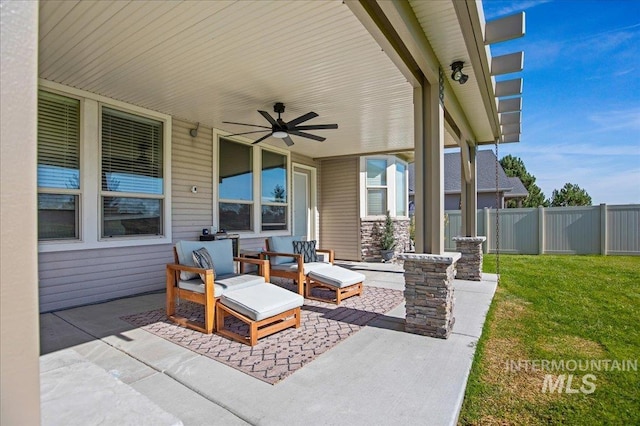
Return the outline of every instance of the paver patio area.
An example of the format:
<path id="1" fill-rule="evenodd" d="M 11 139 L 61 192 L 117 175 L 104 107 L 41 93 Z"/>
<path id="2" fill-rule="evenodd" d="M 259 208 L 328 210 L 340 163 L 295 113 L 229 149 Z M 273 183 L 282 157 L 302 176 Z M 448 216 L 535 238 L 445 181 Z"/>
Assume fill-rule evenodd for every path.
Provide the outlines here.
<path id="1" fill-rule="evenodd" d="M 268 384 L 228 366 L 131 325 L 119 318 L 130 314 L 164 307 L 164 293 L 135 297 L 41 315 L 41 368 L 43 424 L 85 424 L 105 413 L 104 419 L 120 419 L 119 424 L 134 424 L 139 418 L 130 406 L 149 403 L 148 424 L 285 424 L 289 425 L 340 424 L 358 425 L 393 424 L 455 424 L 462 401 L 467 377 L 484 320 L 496 288 L 496 276 L 485 273 L 483 282 L 455 281 L 454 329 L 449 339 L 443 340 L 410 334 L 403 331 L 404 304 L 373 320 L 357 332 L 275 385 Z M 385 264 L 341 263 L 366 274 L 365 285 L 400 290 L 405 286 L 400 266 Z M 112 393 L 102 392 L 103 398 L 91 398 L 92 393 L 104 390 L 105 377 L 95 380 L 91 374 L 105 374 L 118 385 Z M 82 375 L 74 374 L 74 363 L 90 366 L 85 381 L 78 383 Z M 130 405 L 118 403 L 118 388 L 127 393 Z M 63 389 L 73 389 L 74 382 L 82 392 L 63 395 Z"/>

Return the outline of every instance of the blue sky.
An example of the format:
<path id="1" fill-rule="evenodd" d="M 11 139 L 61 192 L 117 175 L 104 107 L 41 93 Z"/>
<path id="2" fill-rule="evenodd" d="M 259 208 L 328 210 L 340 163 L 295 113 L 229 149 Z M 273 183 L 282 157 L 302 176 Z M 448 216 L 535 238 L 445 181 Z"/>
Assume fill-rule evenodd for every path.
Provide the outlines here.
<path id="1" fill-rule="evenodd" d="M 521 0 L 517 1 L 483 0 L 485 17 L 488 21 L 524 10 L 526 15 L 526 36 L 491 46 L 493 56 L 524 50 L 523 93 L 522 132 L 520 143 L 500 145 L 499 157 L 510 154 L 521 158 L 530 173 L 534 175 L 547 198 L 567 182 L 577 184 L 591 195 L 593 203 L 621 204 L 640 203 L 640 0 Z M 510 79 L 519 75 L 513 74 L 498 79 Z"/>

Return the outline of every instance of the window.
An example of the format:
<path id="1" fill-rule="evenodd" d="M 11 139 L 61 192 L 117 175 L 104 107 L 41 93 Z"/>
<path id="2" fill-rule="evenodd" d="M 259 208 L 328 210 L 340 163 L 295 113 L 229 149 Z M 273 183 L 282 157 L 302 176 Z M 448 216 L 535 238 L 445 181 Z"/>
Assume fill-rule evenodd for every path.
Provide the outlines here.
<path id="1" fill-rule="evenodd" d="M 286 153 L 234 141 L 221 137 L 219 141 L 218 158 L 218 226 L 220 230 L 240 232 L 256 232 L 287 231 L 289 227 L 289 208 L 290 204 L 289 187 L 289 159 Z"/>
<path id="2" fill-rule="evenodd" d="M 171 169 L 171 117 L 91 93 L 41 79 L 38 100 L 38 216 L 39 252 L 45 252 L 171 243 L 170 175 Z"/>
<path id="3" fill-rule="evenodd" d="M 139 235 L 161 235 L 163 231 L 162 211 L 163 207 L 163 122 L 116 110 L 108 107 L 102 107 L 101 174 L 102 237 L 132 236 Z"/>
<path id="4" fill-rule="evenodd" d="M 40 90 L 38 100 L 38 240 L 76 240 L 80 238 L 79 219 L 79 200 L 81 195 L 80 180 L 80 100 L 74 99 Z"/>
<path id="5" fill-rule="evenodd" d="M 249 231 L 253 229 L 252 213 L 253 209 L 253 154 L 251 146 L 220 138 L 219 150 L 219 229 L 227 231 Z"/>
<path id="6" fill-rule="evenodd" d="M 361 187 L 364 195 L 361 202 L 361 216 L 384 216 L 388 210 L 392 217 L 407 216 L 408 199 L 407 180 L 407 163 L 394 156 L 386 156 L 366 157 L 361 159 Z"/>
<path id="7" fill-rule="evenodd" d="M 261 194 L 262 208 L 262 231 L 281 230 L 287 230 L 288 205 L 287 182 L 287 156 L 272 152 L 266 150 L 262 150 L 261 182 L 262 188 Z"/>
<path id="8" fill-rule="evenodd" d="M 396 180 L 395 184 L 396 200 L 395 204 L 396 210 L 396 216 L 407 216 L 407 203 L 408 199 L 407 188 L 407 165 L 400 162 L 396 162 L 395 169 Z"/>
<path id="9" fill-rule="evenodd" d="M 383 159 L 366 159 L 366 175 L 367 197 L 367 203 L 366 216 L 385 215 L 387 210 L 387 181 L 386 177 L 387 171 L 387 161 Z"/>

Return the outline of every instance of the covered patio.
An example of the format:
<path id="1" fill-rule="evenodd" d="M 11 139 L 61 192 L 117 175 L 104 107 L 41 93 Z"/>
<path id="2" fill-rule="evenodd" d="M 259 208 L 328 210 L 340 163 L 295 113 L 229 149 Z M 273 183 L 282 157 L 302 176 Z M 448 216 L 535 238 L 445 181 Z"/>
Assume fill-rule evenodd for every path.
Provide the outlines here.
<path id="1" fill-rule="evenodd" d="M 462 152 L 463 204 L 462 236 L 476 237 L 476 146 L 519 140 L 522 79 L 496 81 L 496 76 L 522 71 L 522 53 L 491 58 L 489 45 L 524 34 L 524 15 L 516 15 L 486 24 L 480 3 L 473 1 L 333 1 L 175 1 L 153 2 L 82 1 L 2 2 L 2 264 L 15 266 L 2 268 L 2 422 L 38 423 L 39 415 L 39 353 L 52 341 L 40 334 L 39 322 L 70 337 L 69 348 L 78 334 L 119 357 L 126 352 L 126 363 L 143 375 L 169 381 L 188 393 L 206 394 L 179 359 L 207 365 L 202 376 L 221 374 L 223 386 L 203 404 L 217 402 L 235 416 L 253 423 L 269 417 L 269 403 L 252 417 L 233 402 L 243 394 L 232 388 L 247 381 L 211 362 L 174 348 L 157 365 L 148 349 L 133 342 L 154 341 L 142 331 L 121 329 L 119 306 L 158 307 L 158 296 L 118 299 L 163 289 L 165 265 L 172 261 L 172 247 L 177 240 L 197 240 L 203 229 L 222 228 L 224 211 L 245 212 L 246 227 L 239 230 L 240 246 L 258 250 L 267 236 L 295 233 L 295 197 L 273 200 L 263 190 L 265 164 L 283 164 L 285 188 L 292 195 L 295 173 L 307 178 L 306 235 L 335 250 L 338 260 L 361 261 L 361 223 L 368 189 L 361 159 L 367 156 L 391 156 L 416 161 L 415 254 L 408 260 L 419 268 L 422 261 L 458 259 L 444 253 L 443 155 L 445 147 L 458 147 Z M 293 400 L 291 408 L 312 407 L 318 397 L 304 391 L 317 373 L 326 393 L 348 375 L 365 376 L 343 399 L 383 385 L 375 376 L 376 349 L 389 354 L 388 376 L 410 375 L 402 345 L 413 344 L 419 367 L 412 377 L 431 373 L 423 354 L 438 358 L 441 345 L 470 345 L 465 326 L 479 330 L 485 308 L 467 325 L 459 325 L 467 313 L 459 300 L 456 327 L 447 343 L 394 331 L 403 321 L 384 320 L 395 325 L 367 327 L 327 354 L 327 369 L 301 371 L 278 387 L 310 399 Z M 317 123 L 338 123 L 338 129 L 321 131 L 324 143 L 294 136 L 290 148 L 274 137 L 252 144 L 263 135 L 235 135 L 245 129 L 225 122 L 265 124 L 256 110 L 270 111 L 276 101 L 285 103 L 287 120 L 315 111 Z M 232 176 L 221 166 L 238 157 L 220 154 L 229 147 L 242 147 L 248 167 L 235 167 L 254 178 L 248 186 L 249 195 L 224 195 L 222 182 Z M 105 149 L 111 135 L 110 119 L 123 119 L 152 128 L 153 144 L 146 140 Z M 54 107 L 52 117 L 71 111 L 65 124 L 65 149 L 50 149 L 39 141 L 48 100 Z M 340 377 L 333 369 L 344 370 L 331 356 L 356 337 L 372 351 L 345 350 L 349 365 Z M 127 154 L 137 176 L 120 187 L 124 173 L 117 164 Z M 262 384 L 252 384 L 248 395 L 268 401 L 281 391 L 263 391 Z M 65 218 L 48 234 L 44 205 Z M 399 206 L 407 202 L 390 186 L 374 188 Z M 277 410 L 272 418 L 277 422 L 295 410 Z M 399 285 L 405 279 L 397 272 L 389 282 Z M 42 164 L 55 179 L 45 183 Z M 449 315 L 444 334 L 448 335 L 453 324 Z M 456 392 L 464 391 L 464 379 L 460 378 Z M 388 315 L 403 319 L 404 309 Z M 358 415 L 345 406 L 342 414 Z M 73 126 L 72 144 L 66 131 Z M 402 208 L 391 207 L 402 217 Z"/>
<path id="2" fill-rule="evenodd" d="M 404 304 L 393 309 L 275 385 L 266 383 L 228 366 L 159 337 L 120 319 L 123 315 L 163 307 L 164 294 L 153 294 L 41 315 L 42 424 L 96 424 L 98 419 L 107 424 L 170 424 L 180 421 L 184 424 L 257 424 L 272 425 L 345 424 L 360 425 L 383 424 L 456 424 L 477 342 L 496 287 L 496 275 L 485 274 L 481 282 L 458 280 L 454 281 L 457 316 L 454 330 L 448 340 L 427 338 L 404 332 Z M 342 266 L 355 269 L 365 274 L 367 286 L 400 290 L 405 286 L 401 267 L 390 264 L 343 262 Z M 74 370 L 83 371 L 82 377 L 68 373 Z M 90 370 L 87 365 L 97 365 L 102 371 Z M 114 386 L 119 380 L 127 385 Z"/>

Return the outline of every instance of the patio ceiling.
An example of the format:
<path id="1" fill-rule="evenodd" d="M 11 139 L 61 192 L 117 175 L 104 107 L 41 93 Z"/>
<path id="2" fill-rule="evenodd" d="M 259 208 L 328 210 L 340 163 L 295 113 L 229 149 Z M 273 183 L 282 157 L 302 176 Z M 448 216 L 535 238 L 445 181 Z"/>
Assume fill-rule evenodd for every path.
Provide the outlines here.
<path id="1" fill-rule="evenodd" d="M 40 3 L 39 73 L 41 78 L 95 93 L 232 133 L 255 130 L 251 128 L 221 123 L 226 120 L 264 125 L 266 121 L 257 113 L 258 108 L 272 113 L 275 101 L 286 103 L 285 121 L 313 110 L 320 116 L 304 124 L 339 123 L 339 129 L 311 132 L 328 138 L 321 143 L 294 136 L 293 151 L 317 158 L 376 152 L 399 152 L 413 149 L 413 88 L 346 5 L 337 1 L 186 1 L 145 1 L 123 2 L 99 1 L 44 1 Z M 467 60 L 465 46 L 451 2 L 415 2 L 415 12 L 444 69 L 453 59 Z M 456 85 L 453 89 L 477 138 L 491 139 L 491 128 L 476 82 L 464 86 Z M 452 136 L 445 134 L 446 146 L 456 146 Z M 271 138 L 264 143 L 282 146 L 282 141 Z M 465 68 L 471 83 L 474 79 L 473 69 Z"/>

